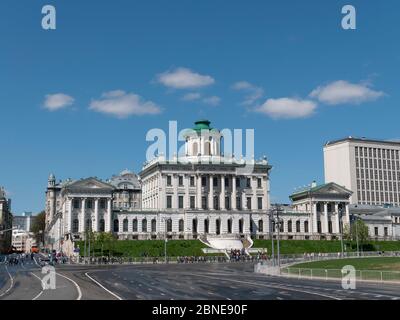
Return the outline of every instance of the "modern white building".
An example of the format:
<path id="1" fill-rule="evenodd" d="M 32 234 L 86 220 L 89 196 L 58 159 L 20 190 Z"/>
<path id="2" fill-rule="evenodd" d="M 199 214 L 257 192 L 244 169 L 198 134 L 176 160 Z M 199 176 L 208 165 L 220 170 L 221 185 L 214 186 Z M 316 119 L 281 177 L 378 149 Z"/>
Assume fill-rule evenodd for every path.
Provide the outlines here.
<path id="1" fill-rule="evenodd" d="M 27 231 L 28 232 L 30 231 L 33 219 L 32 212 L 23 212 L 22 214 L 13 216 L 13 222 L 12 224 L 13 228 Z"/>
<path id="2" fill-rule="evenodd" d="M 350 200 L 352 204 L 379 205 L 389 204 L 395 206 L 400 206 L 400 162 L 399 158 L 400 142 L 376 140 L 349 137 L 341 140 L 328 142 L 324 147 L 324 157 L 325 183 L 333 182 L 345 187 L 353 192 Z"/>
<path id="3" fill-rule="evenodd" d="M 12 231 L 12 245 L 13 249 L 17 251 L 17 252 L 30 253 L 32 248 L 32 246 L 36 246 L 36 241 L 34 235 L 34 233 L 26 231 L 27 230 L 21 229 L 16 229 Z"/>

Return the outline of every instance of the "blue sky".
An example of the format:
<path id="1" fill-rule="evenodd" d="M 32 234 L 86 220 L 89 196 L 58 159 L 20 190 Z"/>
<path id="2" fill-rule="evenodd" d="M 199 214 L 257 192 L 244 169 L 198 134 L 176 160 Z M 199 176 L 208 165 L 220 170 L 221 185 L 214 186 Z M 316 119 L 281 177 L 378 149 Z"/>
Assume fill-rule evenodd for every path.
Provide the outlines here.
<path id="1" fill-rule="evenodd" d="M 387 139 L 399 139 L 399 111 L 400 29 L 398 21 L 399 1 L 281 1 L 220 1 L 210 0 L 130 1 L 126 0 L 104 1 L 15 1 L 3 0 L 0 4 L 0 80 L 1 122 L 0 181 L 12 198 L 14 212 L 39 211 L 44 207 L 44 196 L 48 175 L 52 172 L 60 179 L 93 176 L 106 178 L 126 168 L 139 172 L 149 143 L 145 141 L 146 132 L 152 128 L 168 129 L 168 120 L 177 120 L 180 129 L 190 127 L 198 118 L 208 118 L 216 128 L 255 128 L 256 158 L 266 154 L 274 167 L 271 177 L 272 201 L 288 202 L 288 196 L 294 189 L 314 180 L 323 181 L 323 144 L 327 141 L 351 135 Z M 41 28 L 41 8 L 48 3 L 57 9 L 57 30 L 46 31 Z M 357 9 L 357 30 L 341 29 L 341 7 L 350 3 Z"/>

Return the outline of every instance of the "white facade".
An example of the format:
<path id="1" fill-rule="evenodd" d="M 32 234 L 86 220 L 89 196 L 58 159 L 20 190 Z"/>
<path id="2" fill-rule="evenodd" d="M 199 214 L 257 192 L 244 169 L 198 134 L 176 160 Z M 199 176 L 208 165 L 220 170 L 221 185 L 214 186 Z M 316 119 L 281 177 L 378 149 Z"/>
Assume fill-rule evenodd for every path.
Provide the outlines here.
<path id="1" fill-rule="evenodd" d="M 354 192 L 350 199 L 352 204 L 359 204 L 378 205 L 389 204 L 395 206 L 400 206 L 400 164 L 399 160 L 400 142 L 394 142 L 351 138 L 330 142 L 324 146 L 324 157 L 325 183 L 334 182 Z"/>

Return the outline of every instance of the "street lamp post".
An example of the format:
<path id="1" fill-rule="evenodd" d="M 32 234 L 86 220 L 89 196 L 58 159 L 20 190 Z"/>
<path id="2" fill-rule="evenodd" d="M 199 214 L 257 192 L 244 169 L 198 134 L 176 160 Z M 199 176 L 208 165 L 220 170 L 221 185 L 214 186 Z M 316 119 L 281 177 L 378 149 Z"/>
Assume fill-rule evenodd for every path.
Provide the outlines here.
<path id="1" fill-rule="evenodd" d="M 358 216 L 355 216 L 356 220 L 355 221 L 356 237 L 357 251 L 357 255 L 359 258 L 360 254 L 359 247 L 358 232 Z"/>
<path id="2" fill-rule="evenodd" d="M 342 220 L 343 212 L 343 208 L 339 208 L 339 213 L 338 211 L 339 217 L 339 227 L 341 243 L 341 255 L 343 259 L 344 257 L 344 251 L 343 234 L 343 225 Z"/>
<path id="3" fill-rule="evenodd" d="M 163 216 L 162 220 L 164 223 L 164 261 L 166 265 L 167 262 L 167 224 L 165 216 L 164 218 Z"/>
<path id="4" fill-rule="evenodd" d="M 270 208 L 269 213 L 270 211 L 269 218 L 270 224 L 269 222 L 271 237 L 271 243 L 272 245 L 271 250 L 271 256 L 273 264 L 274 267 L 275 265 L 275 258 L 274 241 L 274 230 L 275 226 L 272 225 L 273 219 L 273 209 L 272 211 Z"/>
<path id="5" fill-rule="evenodd" d="M 280 271 L 280 229 L 281 223 L 279 217 L 280 206 L 276 208 L 277 214 L 277 223 L 278 227 L 277 236 L 277 255 L 278 263 L 279 273 Z"/>

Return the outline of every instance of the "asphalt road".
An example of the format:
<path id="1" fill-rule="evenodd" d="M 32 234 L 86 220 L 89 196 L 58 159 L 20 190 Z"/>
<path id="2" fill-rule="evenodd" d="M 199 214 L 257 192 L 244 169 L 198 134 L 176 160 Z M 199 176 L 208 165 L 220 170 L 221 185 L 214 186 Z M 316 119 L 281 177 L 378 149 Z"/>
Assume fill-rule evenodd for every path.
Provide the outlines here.
<path id="1" fill-rule="evenodd" d="M 229 264 L 134 265 L 128 266 L 115 265 L 111 266 L 87 266 L 65 265 L 57 267 L 56 290 L 42 290 L 40 278 L 43 277 L 41 270 L 33 261 L 28 261 L 25 265 L 11 266 L 0 266 L 0 299 L 13 299 L 22 300 L 41 299 L 73 300 L 77 299 L 94 300 L 108 300 L 112 299 L 131 300 L 184 300 L 188 299 L 203 300 L 343 300 L 351 299 L 364 300 L 400 300 L 400 286 L 387 284 L 357 283 L 357 290 L 343 290 L 340 282 L 273 277 L 254 273 L 252 264 L 233 263 Z"/>

